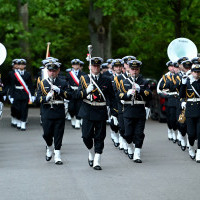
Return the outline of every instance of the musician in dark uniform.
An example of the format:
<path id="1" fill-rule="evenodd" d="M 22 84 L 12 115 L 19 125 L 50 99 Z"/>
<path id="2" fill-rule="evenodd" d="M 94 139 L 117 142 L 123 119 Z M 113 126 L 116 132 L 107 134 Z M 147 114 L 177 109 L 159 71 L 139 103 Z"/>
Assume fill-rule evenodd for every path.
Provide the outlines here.
<path id="1" fill-rule="evenodd" d="M 64 99 L 68 99 L 71 98 L 72 94 L 71 90 L 69 86 L 65 80 L 61 79 L 58 75 L 60 71 L 60 63 L 56 62 L 51 62 L 46 64 L 48 74 L 48 78 L 41 81 L 37 93 L 37 99 L 42 105 L 42 121 L 43 133 L 44 131 L 43 137 L 46 143 L 46 160 L 49 161 L 51 160 L 53 153 L 53 142 L 54 144 L 54 151 L 55 155 L 54 158 L 55 164 L 61 165 L 63 163 L 61 159 L 61 154 L 60 150 L 61 148 L 65 125 L 65 116 Z"/>
<path id="2" fill-rule="evenodd" d="M 104 75 L 109 76 L 109 77 L 113 75 L 112 63 L 113 59 L 107 59 L 106 63 L 107 63 L 108 70 L 104 72 Z"/>
<path id="3" fill-rule="evenodd" d="M 72 69 L 71 70 L 67 72 L 66 79 L 70 86 L 71 86 L 72 90 L 76 91 L 78 90 L 79 82 L 80 77 L 85 74 L 85 73 L 80 70 L 80 60 L 78 59 L 74 59 L 71 61 L 72 67 Z M 80 129 L 81 122 L 81 118 L 78 115 L 79 110 L 82 102 L 82 100 L 78 99 L 75 98 L 77 97 L 73 97 L 69 102 L 68 107 L 68 111 L 71 117 L 71 123 L 73 128 Z"/>
<path id="4" fill-rule="evenodd" d="M 133 157 L 130 155 L 133 154 L 132 149 L 133 148 L 129 148 L 128 150 L 128 146 L 126 141 L 124 137 L 125 131 L 123 116 L 123 104 L 121 103 L 121 99 L 118 99 L 118 112 L 119 130 L 120 133 L 119 138 L 119 144 L 120 142 L 119 148 L 120 150 L 124 150 L 125 155 L 126 154 L 128 154 L 129 158 Z M 115 83 L 118 93 L 118 95 L 122 92 L 120 88 L 120 81 L 128 78 L 129 76 L 129 72 L 130 68 L 129 67 L 128 62 L 132 60 L 134 60 L 137 58 L 134 56 L 126 56 L 122 58 L 122 61 L 124 66 L 125 72 L 118 76 L 114 76 L 116 77 L 114 79 Z M 128 153 L 129 150 L 129 155 Z"/>
<path id="5" fill-rule="evenodd" d="M 116 126 L 118 122 L 117 119 L 117 113 L 114 90 L 113 91 L 112 84 L 110 78 L 100 73 L 100 66 L 104 60 L 99 57 L 92 57 L 91 60 L 91 77 L 88 75 L 81 76 L 79 90 L 78 88 L 77 96 L 83 100 L 79 113 L 79 117 L 83 118 L 82 131 L 82 135 L 83 141 L 89 151 L 88 164 L 96 170 L 101 170 L 101 155 L 103 151 L 104 145 L 104 140 L 106 136 L 106 121 L 108 117 L 107 113 L 106 102 L 109 98 L 110 106 L 111 118 Z"/>
<path id="6" fill-rule="evenodd" d="M 100 68 L 101 70 L 100 69 L 101 74 L 104 74 L 107 70 L 108 72 L 108 63 L 103 63 Z"/>
<path id="7" fill-rule="evenodd" d="M 127 63 L 129 64 L 131 77 L 128 78 L 120 81 L 120 86 L 122 91 L 119 95 L 119 99 L 123 100 L 123 113 L 125 130 L 125 134 L 124 136 L 127 142 L 130 149 L 133 148 L 133 142 L 135 145 L 134 155 L 133 158 L 134 162 L 139 163 L 143 162 L 142 161 L 140 156 L 142 145 L 143 147 L 144 136 L 145 138 L 144 132 L 146 117 L 145 104 L 149 101 L 151 100 L 152 94 L 150 89 L 149 89 L 147 81 L 145 81 L 140 73 L 140 68 L 142 64 L 141 61 L 136 60 L 132 60 Z"/>
<path id="8" fill-rule="evenodd" d="M 191 73 L 190 75 L 186 75 L 182 77 L 182 84 L 180 88 L 180 97 L 185 99 L 186 104 L 185 107 L 186 107 L 185 114 L 187 126 L 187 131 L 189 142 L 189 154 L 192 159 L 195 159 L 195 150 L 194 143 L 197 138 L 197 143 L 196 162 L 200 164 L 200 58 L 196 64 L 193 64 L 191 69 Z"/>
<path id="9" fill-rule="evenodd" d="M 180 98 L 179 94 L 176 99 L 177 99 L 176 106 L 176 113 L 177 123 L 178 133 L 177 138 L 179 146 L 181 146 L 182 151 L 185 151 L 186 147 L 186 140 L 187 126 L 186 122 L 181 122 L 181 124 L 178 120 L 180 115 L 184 109 L 184 99 Z M 171 87 L 174 88 L 173 90 L 178 92 L 178 95 L 182 82 L 181 84 L 182 77 L 186 75 L 186 73 L 190 72 L 190 71 L 192 64 L 191 62 L 187 60 L 189 58 L 185 57 L 181 57 L 177 62 L 178 66 L 176 64 L 174 69 L 180 69 L 180 71 L 174 75 L 172 76 L 174 84 L 171 84 Z"/>
<path id="10" fill-rule="evenodd" d="M 12 92 L 11 85 L 11 80 L 14 79 L 14 73 L 15 69 L 18 69 L 18 59 L 13 59 L 12 62 L 12 69 L 8 74 L 8 78 L 6 79 L 4 91 L 5 93 L 5 98 L 6 100 L 6 96 L 7 96 L 11 104 L 11 126 L 16 127 L 17 127 L 17 124 L 19 124 L 19 128 L 21 127 L 21 123 L 20 125 L 17 118 L 18 114 L 17 109 L 16 110 L 15 105 L 13 105 L 14 100 L 12 96 L 11 98 L 11 90 Z"/>
<path id="11" fill-rule="evenodd" d="M 114 59 L 112 62 L 113 74 L 114 75 L 110 76 L 112 83 L 113 88 L 115 93 L 116 100 L 118 103 L 119 99 L 118 94 L 118 89 L 117 82 L 115 82 L 115 77 L 117 77 L 121 75 L 122 70 L 121 70 L 123 63 L 124 62 L 120 59 Z M 115 147 L 118 147 L 120 143 L 119 142 L 119 128 L 118 124 L 117 126 L 114 125 L 113 120 L 110 122 L 110 126 L 111 138 L 113 142 Z"/>
<path id="12" fill-rule="evenodd" d="M 25 129 L 26 131 L 26 123 L 28 115 L 28 103 L 34 102 L 35 100 L 34 91 L 32 82 L 31 75 L 28 71 L 25 70 L 26 64 L 26 60 L 24 59 L 18 59 L 17 63 L 18 65 L 18 70 L 15 70 L 14 75 L 12 74 L 13 77 L 11 81 L 11 93 L 10 91 L 11 97 L 15 100 L 13 101 L 13 105 L 16 109 L 17 114 L 18 112 L 17 121 L 18 119 L 17 128 L 18 128 L 24 131 Z"/>
<path id="13" fill-rule="evenodd" d="M 175 71 L 174 70 L 174 64 L 171 60 L 166 63 L 166 67 L 167 66 L 169 71 L 165 74 L 162 77 L 159 82 L 157 86 L 157 92 L 160 96 L 165 98 L 165 102 L 167 118 L 168 134 L 168 139 L 173 141 L 175 144 L 177 141 L 177 133 L 178 135 L 177 126 L 176 109 L 177 101 L 176 97 L 177 99 L 178 94 L 175 87 L 174 86 L 175 81 L 174 80 Z"/>

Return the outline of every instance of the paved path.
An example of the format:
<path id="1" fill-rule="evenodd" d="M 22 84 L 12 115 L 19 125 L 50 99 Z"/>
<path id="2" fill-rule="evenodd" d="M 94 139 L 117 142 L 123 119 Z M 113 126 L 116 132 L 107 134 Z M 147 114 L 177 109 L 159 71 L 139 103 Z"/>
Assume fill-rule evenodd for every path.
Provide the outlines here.
<path id="1" fill-rule="evenodd" d="M 143 164 L 137 164 L 132 161 L 121 151 L 115 148 L 111 142 L 108 125 L 107 130 L 107 135 L 104 152 L 102 156 L 102 171 L 96 171 L 89 167 L 87 161 L 88 152 L 82 142 L 80 130 L 73 129 L 67 120 L 63 142 L 62 153 L 63 166 L 54 165 L 53 161 L 45 162 L 45 144 L 42 138 L 42 129 L 39 123 L 39 109 L 33 108 L 29 110 L 29 121 L 26 132 L 22 132 L 10 126 L 9 108 L 5 108 L 3 118 L 0 122 L 0 200 L 84 200 L 172 200 L 176 199 L 185 200 L 199 200 L 200 192 L 200 165 L 193 161 L 189 158 L 188 151 L 182 152 L 178 146 L 167 140 L 166 125 L 155 121 L 148 121 L 145 129 L 146 136 L 142 153 Z"/>

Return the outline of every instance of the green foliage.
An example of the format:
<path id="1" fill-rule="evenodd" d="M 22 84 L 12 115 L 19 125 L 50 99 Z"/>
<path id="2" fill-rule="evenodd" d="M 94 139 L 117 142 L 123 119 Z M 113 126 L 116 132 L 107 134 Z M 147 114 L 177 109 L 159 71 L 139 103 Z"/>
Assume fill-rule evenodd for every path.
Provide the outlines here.
<path id="1" fill-rule="evenodd" d="M 176 22 L 175 18 L 177 15 L 177 0 L 151 0 L 147 1 L 133 0 L 63 0 L 0 0 L 0 31 L 0 42 L 6 46 L 8 53 L 7 59 L 0 69 L 1 72 L 3 67 L 10 66 L 12 58 L 27 57 L 27 53 L 21 47 L 22 40 L 29 44 L 30 52 L 29 64 L 35 69 L 39 68 L 41 64 L 41 60 L 45 58 L 46 52 L 47 42 L 51 42 L 50 49 L 50 55 L 59 58 L 60 62 L 63 63 L 62 68 L 64 70 L 70 66 L 70 61 L 74 58 L 79 58 L 85 62 L 85 67 L 87 70 L 87 61 L 85 61 L 87 50 L 87 45 L 90 44 L 90 37 L 88 27 L 89 10 L 90 2 L 94 2 L 95 7 L 102 9 L 104 15 L 112 19 L 112 52 L 113 58 L 122 57 L 126 55 L 134 55 L 143 62 L 143 69 L 142 73 L 146 76 L 157 78 L 166 70 L 165 64 L 168 60 L 167 51 L 168 44 L 176 37 L 176 31 L 175 26 Z M 180 17 L 181 23 L 181 37 L 185 37 L 191 39 L 200 49 L 200 42 L 198 39 L 200 36 L 200 25 L 199 0 L 181 0 L 181 13 Z M 28 31 L 25 30 L 19 16 L 18 1 L 22 5 L 28 3 L 29 18 L 28 25 Z"/>

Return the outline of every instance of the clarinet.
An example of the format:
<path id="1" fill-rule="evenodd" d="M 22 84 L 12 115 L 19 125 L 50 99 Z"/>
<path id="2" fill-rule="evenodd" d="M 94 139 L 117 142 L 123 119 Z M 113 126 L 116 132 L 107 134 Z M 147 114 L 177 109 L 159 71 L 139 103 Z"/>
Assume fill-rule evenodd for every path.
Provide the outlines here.
<path id="1" fill-rule="evenodd" d="M 133 76 L 132 89 L 134 89 L 134 95 L 132 95 L 131 100 L 131 105 L 133 106 L 134 105 L 135 95 L 134 97 L 135 93 L 135 84 L 136 78 L 137 77 Z"/>
<path id="2" fill-rule="evenodd" d="M 54 101 L 53 96 L 52 96 L 49 102 L 51 107 L 49 108 L 51 109 L 55 109 L 53 107 L 53 103 Z M 53 78 L 51 76 L 50 80 L 50 84 L 51 88 L 52 89 L 49 91 L 54 93 L 53 88 L 52 90 L 53 82 Z"/>

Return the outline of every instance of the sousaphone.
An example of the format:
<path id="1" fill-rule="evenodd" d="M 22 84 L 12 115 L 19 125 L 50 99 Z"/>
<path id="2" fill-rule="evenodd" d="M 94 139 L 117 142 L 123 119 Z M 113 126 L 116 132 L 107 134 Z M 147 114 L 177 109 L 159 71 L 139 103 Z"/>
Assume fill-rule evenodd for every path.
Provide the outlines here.
<path id="1" fill-rule="evenodd" d="M 197 53 L 198 53 L 196 45 L 190 40 L 186 38 L 179 38 L 175 39 L 170 43 L 168 47 L 167 52 L 169 59 L 173 62 L 177 62 L 178 59 L 182 57 L 188 57 L 190 59 L 197 57 Z"/>
<path id="2" fill-rule="evenodd" d="M 7 53 L 6 49 L 2 43 L 0 43 L 0 67 L 2 65 L 5 60 L 6 59 Z M 0 102 L 0 120 L 2 118 L 3 112 L 3 104 L 4 103 Z"/>
<path id="3" fill-rule="evenodd" d="M 1 42 L 0 44 L 0 65 L 2 65 L 6 58 L 7 54 L 7 52 L 5 47 Z"/>

